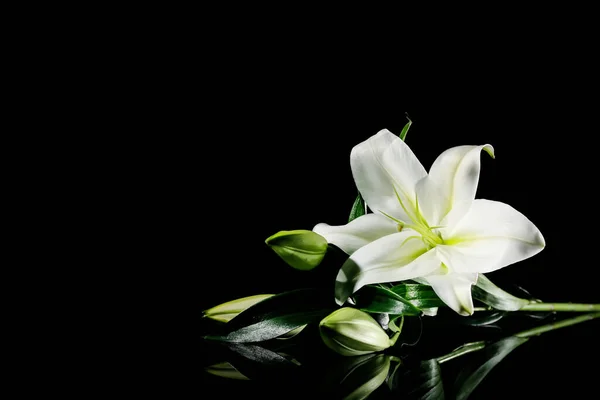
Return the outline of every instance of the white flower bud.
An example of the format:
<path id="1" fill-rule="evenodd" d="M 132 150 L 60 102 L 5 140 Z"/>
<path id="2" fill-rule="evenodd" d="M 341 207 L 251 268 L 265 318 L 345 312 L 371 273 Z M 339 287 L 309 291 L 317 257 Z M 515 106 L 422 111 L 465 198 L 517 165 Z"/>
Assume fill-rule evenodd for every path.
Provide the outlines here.
<path id="1" fill-rule="evenodd" d="M 327 346 L 338 353 L 345 356 L 356 356 L 376 352 L 386 349 L 394 344 L 399 334 L 396 334 L 392 340 L 376 321 L 368 314 L 360 310 L 348 307 L 344 307 L 337 310 L 326 317 L 321 321 L 319 326 L 322 339 Z"/>

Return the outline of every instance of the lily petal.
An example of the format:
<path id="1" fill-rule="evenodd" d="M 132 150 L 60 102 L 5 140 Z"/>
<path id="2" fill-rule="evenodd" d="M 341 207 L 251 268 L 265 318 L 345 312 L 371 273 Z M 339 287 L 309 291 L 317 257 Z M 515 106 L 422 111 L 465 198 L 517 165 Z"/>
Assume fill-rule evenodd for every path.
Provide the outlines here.
<path id="1" fill-rule="evenodd" d="M 350 255 L 360 248 L 384 236 L 399 232 L 397 224 L 388 218 L 378 214 L 366 214 L 356 219 L 345 225 L 339 226 L 333 226 L 323 223 L 317 224 L 313 229 L 314 232 L 324 237 L 328 243 L 334 244 L 346 253 Z"/>
<path id="2" fill-rule="evenodd" d="M 440 268 L 441 262 L 437 256 L 435 248 L 429 251 L 418 234 L 410 229 L 383 237 L 361 248 L 352 254 L 343 265 L 336 278 L 335 291 L 336 302 L 341 305 L 355 292 L 365 285 L 369 284 L 399 281 L 427 275 Z"/>
<path id="3" fill-rule="evenodd" d="M 507 204 L 488 200 L 478 199 L 473 202 L 469 211 L 455 228 L 449 238 L 445 240 L 445 245 L 438 246 L 440 257 L 451 269 L 457 272 L 472 272 L 487 273 L 528 258 L 540 252 L 545 246 L 544 238 L 536 226 L 522 214 Z"/>
<path id="4" fill-rule="evenodd" d="M 475 197 L 480 173 L 480 153 L 483 149 L 494 158 L 494 149 L 490 144 L 479 146 L 460 146 L 451 148 L 445 151 L 435 160 L 428 175 L 419 181 L 416 186 L 416 190 L 420 211 L 431 226 L 446 225 L 450 230 L 468 211 Z"/>
<path id="5" fill-rule="evenodd" d="M 465 316 L 472 315 L 474 311 L 473 301 L 471 294 L 471 286 L 476 283 L 478 274 L 456 274 L 453 273 L 445 275 L 441 274 L 427 276 L 425 279 L 432 287 L 435 292 L 440 298 L 447 305 L 459 314 Z"/>
<path id="6" fill-rule="evenodd" d="M 371 210 L 375 212 L 384 212 L 408 223 L 412 218 L 409 214 L 414 214 L 414 202 L 415 194 L 414 189 L 417 182 L 427 174 L 424 168 L 408 146 L 398 137 L 386 129 L 380 131 L 375 135 L 354 147 L 351 153 L 351 168 L 356 185 Z M 408 214 L 399 203 L 396 191 L 406 207 Z"/>

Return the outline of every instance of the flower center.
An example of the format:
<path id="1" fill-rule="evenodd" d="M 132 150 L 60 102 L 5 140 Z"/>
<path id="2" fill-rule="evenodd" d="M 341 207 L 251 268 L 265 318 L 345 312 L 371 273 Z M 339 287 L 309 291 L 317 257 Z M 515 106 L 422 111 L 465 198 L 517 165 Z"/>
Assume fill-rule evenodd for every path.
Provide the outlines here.
<path id="1" fill-rule="evenodd" d="M 430 249 L 438 245 L 444 244 L 444 240 L 439 232 L 434 231 L 437 227 L 430 227 L 425 218 L 421 213 L 419 209 L 418 197 L 415 196 L 415 205 L 414 214 L 408 211 L 396 189 L 394 188 L 398 201 L 408 217 L 412 220 L 411 224 L 404 222 L 385 213 L 380 210 L 381 213 L 387 217 L 398 223 L 398 232 L 405 228 L 412 229 L 421 235 L 420 237 L 425 245 Z M 416 236 L 411 238 L 417 238 Z"/>
<path id="2" fill-rule="evenodd" d="M 428 226 L 424 226 L 419 224 L 405 224 L 404 227 L 414 230 L 420 234 L 423 241 L 428 247 L 428 248 L 432 248 L 436 246 L 444 243 L 444 242 L 441 236 L 433 231 L 433 229 Z"/>

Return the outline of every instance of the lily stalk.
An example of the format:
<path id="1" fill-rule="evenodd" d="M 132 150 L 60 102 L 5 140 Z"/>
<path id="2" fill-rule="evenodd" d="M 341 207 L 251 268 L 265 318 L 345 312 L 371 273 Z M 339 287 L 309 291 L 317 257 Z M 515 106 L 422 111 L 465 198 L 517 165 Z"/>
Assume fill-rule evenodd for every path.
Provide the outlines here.
<path id="1" fill-rule="evenodd" d="M 503 290 L 494 284 L 483 274 L 479 274 L 477 283 L 472 288 L 473 297 L 489 306 L 486 308 L 474 308 L 474 311 L 488 311 L 493 309 L 505 311 L 552 312 L 589 312 L 600 311 L 600 304 L 561 303 L 548 303 L 537 300 L 530 300 L 517 297 Z"/>
<path id="2" fill-rule="evenodd" d="M 566 319 L 537 327 L 517 333 L 511 336 L 521 338 L 528 338 L 540 335 L 547 332 L 574 325 L 595 319 L 600 317 L 600 312 L 592 313 L 580 315 L 572 318 Z M 484 340 L 479 342 L 474 342 L 465 344 L 459 347 L 450 353 L 436 359 L 440 364 L 451 360 L 466 354 L 484 349 L 488 345 Z"/>
<path id="3" fill-rule="evenodd" d="M 590 304 L 568 303 L 531 303 L 522 307 L 519 311 L 539 311 L 562 312 L 585 312 L 600 311 L 600 304 Z"/>
<path id="4" fill-rule="evenodd" d="M 589 312 L 600 311 L 600 304 L 565 303 L 554 303 L 536 302 L 532 302 L 515 311 L 538 312 Z M 490 311 L 497 308 L 491 307 L 474 307 L 474 311 Z"/>

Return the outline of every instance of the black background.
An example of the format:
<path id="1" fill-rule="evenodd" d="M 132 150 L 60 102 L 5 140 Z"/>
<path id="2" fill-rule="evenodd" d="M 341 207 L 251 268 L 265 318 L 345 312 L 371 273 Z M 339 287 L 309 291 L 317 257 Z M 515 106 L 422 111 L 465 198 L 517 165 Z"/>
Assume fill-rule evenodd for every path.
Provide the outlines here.
<path id="1" fill-rule="evenodd" d="M 308 9 L 310 17 L 291 21 L 297 10 L 272 17 L 272 9 L 256 10 L 262 19 L 230 6 L 223 14 L 206 11 L 165 15 L 145 18 L 141 9 L 126 17 L 127 32 L 121 32 L 108 21 L 93 29 L 103 46 L 89 42 L 79 30 L 66 28 L 69 36 L 84 41 L 75 47 L 62 40 L 52 41 L 50 57 L 41 56 L 30 64 L 37 71 L 21 80 L 10 76 L 18 85 L 31 80 L 40 93 L 23 89 L 22 95 L 42 103 L 45 113 L 27 109 L 22 121 L 39 121 L 38 137 L 23 136 L 37 144 L 57 140 L 61 153 L 47 152 L 51 160 L 34 171 L 49 174 L 52 185 L 66 175 L 69 194 L 65 200 L 54 188 L 32 196 L 36 208 L 48 198 L 62 204 L 43 213 L 56 217 L 48 236 L 61 241 L 52 251 L 78 249 L 82 255 L 74 259 L 76 273 L 64 273 L 67 286 L 89 294 L 87 282 L 100 282 L 100 294 L 91 293 L 110 323 L 99 322 L 83 301 L 67 292 L 67 305 L 83 303 L 84 311 L 67 317 L 79 325 L 79 316 L 91 316 L 92 326 L 71 330 L 65 340 L 84 337 L 80 352 L 85 359 L 90 346 L 109 361 L 99 374 L 72 363 L 85 378 L 100 377 L 88 390 L 129 382 L 131 391 L 166 389 L 168 396 L 185 391 L 185 398 L 236 398 L 278 390 L 276 381 L 269 385 L 214 379 L 203 372 L 205 354 L 197 350 L 201 311 L 224 301 L 259 293 L 273 293 L 316 285 L 326 287 L 335 270 L 295 271 L 279 259 L 263 242 L 279 230 L 310 229 L 317 223 L 344 224 L 356 194 L 348 161 L 351 148 L 385 127 L 399 134 L 408 113 L 414 122 L 406 141 L 426 168 L 449 146 L 490 143 L 496 148 L 496 160 L 483 155 L 478 197 L 506 202 L 529 217 L 542 231 L 548 247 L 532 258 L 489 275 L 498 286 L 521 285 L 543 301 L 599 303 L 596 254 L 598 225 L 597 184 L 598 67 L 595 61 L 592 24 L 565 16 L 563 8 L 553 18 L 537 9 L 527 16 L 511 8 L 508 17 L 491 24 L 492 13 L 465 9 L 468 21 L 473 11 L 482 13 L 467 25 L 447 16 L 453 27 L 436 30 L 436 20 L 409 27 L 410 13 L 392 14 L 374 29 L 364 20 Z M 472 398 L 540 398 L 566 394 L 573 398 L 592 398 L 597 387 L 598 323 L 588 323 L 535 337 L 501 362 L 478 388 Z M 77 206 L 72 242 L 53 232 Z M 56 268 L 48 268 L 46 251 L 30 250 L 43 254 L 42 268 L 54 275 Z M 54 52 L 59 45 L 67 46 L 66 57 Z M 63 355 L 49 359 L 49 372 Z M 48 347 L 61 353 L 63 347 L 52 342 Z M 67 171 L 53 172 L 57 160 Z M 91 341 L 83 334 L 89 332 L 101 334 Z M 98 268 L 87 268 L 90 257 Z M 453 333 L 440 329 L 443 339 Z M 111 33 L 115 41 L 103 43 Z M 567 19 L 577 26 L 566 28 Z M 73 377 L 62 374 L 70 385 Z M 37 88 L 36 77 L 45 83 Z M 38 187 L 27 178 L 26 185 Z"/>
<path id="2" fill-rule="evenodd" d="M 202 310 L 229 300 L 261 293 L 277 293 L 297 288 L 330 285 L 333 293 L 334 270 L 295 271 L 265 245 L 265 239 L 280 230 L 311 229 L 318 223 L 345 224 L 356 193 L 348 160 L 352 147 L 385 128 L 399 134 L 409 115 L 413 122 L 406 141 L 427 170 L 439 154 L 451 146 L 489 144 L 495 147 L 496 159 L 483 155 L 477 197 L 505 202 L 524 214 L 542 231 L 547 247 L 538 255 L 488 275 L 500 287 L 519 285 L 546 302 L 599 303 L 596 254 L 598 225 L 596 140 L 598 113 L 598 79 L 587 48 L 572 41 L 536 40 L 533 36 L 513 50 L 499 40 L 488 50 L 475 46 L 461 54 L 450 42 L 414 55 L 400 47 L 369 53 L 369 43 L 362 43 L 369 54 L 358 54 L 352 46 L 340 48 L 335 41 L 324 42 L 313 48 L 301 39 L 277 41 L 275 30 L 249 36 L 237 35 L 225 43 L 203 38 L 200 64 L 190 62 L 194 57 L 185 48 L 166 84 L 169 95 L 161 100 L 171 112 L 146 118 L 164 123 L 164 149 L 152 155 L 169 172 L 155 171 L 169 183 L 165 191 L 167 218 L 176 227 L 165 233 L 177 242 L 166 264 L 177 264 L 172 291 L 182 290 L 182 305 L 192 310 L 181 316 L 190 331 L 202 335 L 198 322 Z M 599 324 L 595 321 L 544 334 L 517 348 L 490 373 L 470 398 L 541 398 L 568 395 L 573 398 L 591 398 L 596 390 Z M 185 362 L 178 369 L 202 397 L 227 398 L 255 395 L 277 398 L 278 383 L 235 382 L 209 376 L 201 370 L 207 361 L 204 353 L 185 348 Z M 442 329 L 438 332 L 442 342 L 454 334 Z M 440 355 L 454 349 L 456 337 L 444 348 Z"/>
<path id="3" fill-rule="evenodd" d="M 414 92 L 405 92 L 402 85 L 373 84 L 379 91 L 323 80 L 318 83 L 305 81 L 299 76 L 279 88 L 276 82 L 233 85 L 215 109 L 221 123 L 205 135 L 209 145 L 200 149 L 198 175 L 192 184 L 204 200 L 197 214 L 207 216 L 198 227 L 198 286 L 197 297 L 198 311 L 231 299 L 261 293 L 275 293 L 300 287 L 323 286 L 324 271 L 295 271 L 278 258 L 263 242 L 267 237 L 281 230 L 312 229 L 316 223 L 345 224 L 356 193 L 349 164 L 349 155 L 352 147 L 385 127 L 398 134 L 406 122 L 405 112 L 414 121 L 405 141 L 427 169 L 442 151 L 455 145 L 491 143 L 495 148 L 496 160 L 482 154 L 482 166 L 477 197 L 505 202 L 525 214 L 543 232 L 547 246 L 539 255 L 488 275 L 501 288 L 515 283 L 546 302 L 598 302 L 598 292 L 594 283 L 596 214 L 594 146 L 590 142 L 594 109 L 582 101 L 574 103 L 572 90 L 536 82 L 529 89 L 520 86 L 489 88 L 439 99 L 412 98 Z M 485 379 L 471 398 L 535 397 L 568 392 L 583 399 L 595 388 L 598 324 L 594 321 L 534 338 L 511 354 Z M 236 383 L 229 387 L 244 390 L 271 390 L 250 385 L 242 387 Z M 205 377 L 201 381 L 210 386 L 216 382 Z"/>

